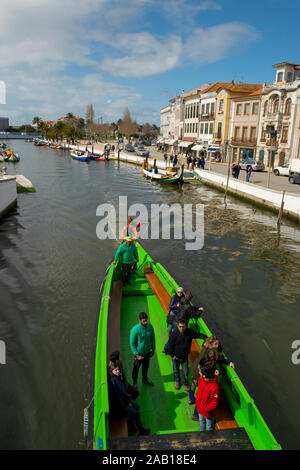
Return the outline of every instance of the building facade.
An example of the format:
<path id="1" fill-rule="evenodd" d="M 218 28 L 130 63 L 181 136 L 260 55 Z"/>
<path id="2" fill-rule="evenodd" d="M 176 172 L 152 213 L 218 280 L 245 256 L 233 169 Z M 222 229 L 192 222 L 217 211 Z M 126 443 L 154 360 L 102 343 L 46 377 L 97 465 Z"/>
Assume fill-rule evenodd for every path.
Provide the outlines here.
<path id="1" fill-rule="evenodd" d="M 5 117 L 0 117 L 0 131 L 6 131 L 9 127 L 9 118 Z"/>
<path id="2" fill-rule="evenodd" d="M 293 158 L 299 158 L 300 143 L 299 138 L 299 128 L 300 120 L 299 113 L 300 91 L 300 69 L 298 65 L 285 62 L 273 66 L 276 70 L 276 78 L 274 83 L 270 85 L 264 85 L 261 97 L 260 122 L 260 126 L 258 138 L 258 153 L 257 157 L 268 167 L 274 168 L 274 166 L 281 165 L 288 162 Z"/>
<path id="3" fill-rule="evenodd" d="M 216 92 L 208 92 L 207 93 L 205 89 L 201 94 L 201 99 L 199 121 L 199 128 L 198 139 L 199 143 L 206 147 L 213 144 L 213 140 L 215 121 L 216 99 Z"/>
<path id="4" fill-rule="evenodd" d="M 160 132 L 161 140 L 168 140 L 170 136 L 170 124 L 171 110 L 171 106 L 169 105 L 161 109 L 160 114 Z"/>
<path id="5" fill-rule="evenodd" d="M 260 103 L 262 88 L 246 96 L 234 98 L 232 100 L 232 104 L 231 108 L 232 114 L 229 145 L 232 147 L 232 161 L 240 161 L 246 158 L 251 159 L 256 158 L 257 141 L 260 113 Z"/>

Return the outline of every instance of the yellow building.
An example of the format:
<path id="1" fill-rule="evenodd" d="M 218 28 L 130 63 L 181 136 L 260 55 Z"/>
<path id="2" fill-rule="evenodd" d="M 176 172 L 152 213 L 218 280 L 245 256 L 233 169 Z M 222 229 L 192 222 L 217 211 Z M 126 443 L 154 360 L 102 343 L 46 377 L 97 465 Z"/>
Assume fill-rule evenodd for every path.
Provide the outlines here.
<path id="1" fill-rule="evenodd" d="M 225 147 L 230 139 L 231 124 L 233 113 L 233 106 L 232 99 L 245 96 L 262 88 L 262 84 L 253 84 L 235 83 L 233 81 L 230 83 L 226 83 L 218 82 L 206 89 L 206 93 L 211 92 L 216 92 L 216 108 L 215 113 L 214 136 L 214 142 L 221 147 L 223 156 L 223 161 L 226 161 Z"/>

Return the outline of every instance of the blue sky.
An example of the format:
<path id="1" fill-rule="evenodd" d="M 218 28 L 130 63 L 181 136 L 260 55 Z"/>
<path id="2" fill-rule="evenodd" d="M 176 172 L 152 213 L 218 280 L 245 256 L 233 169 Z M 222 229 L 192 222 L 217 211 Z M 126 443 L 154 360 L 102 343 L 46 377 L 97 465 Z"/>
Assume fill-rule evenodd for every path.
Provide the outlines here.
<path id="1" fill-rule="evenodd" d="M 273 82 L 274 76 L 273 64 L 283 61 L 300 62 L 298 23 L 300 10 L 300 1 L 260 0 L 128 0 L 39 0 L 1 0 L 0 33 L 0 79 L 6 83 L 6 104 L 0 104 L 0 115 L 9 117 L 11 124 L 30 123 L 35 114 L 46 120 L 54 120 L 70 111 L 85 118 L 87 104 L 93 103 L 97 119 L 100 115 L 104 121 L 111 122 L 121 118 L 125 107 L 129 108 L 133 116 L 141 123 L 149 122 L 159 124 L 159 110 L 174 96 L 181 91 L 190 89 L 206 82 L 227 81 L 235 80 L 251 83 Z"/>

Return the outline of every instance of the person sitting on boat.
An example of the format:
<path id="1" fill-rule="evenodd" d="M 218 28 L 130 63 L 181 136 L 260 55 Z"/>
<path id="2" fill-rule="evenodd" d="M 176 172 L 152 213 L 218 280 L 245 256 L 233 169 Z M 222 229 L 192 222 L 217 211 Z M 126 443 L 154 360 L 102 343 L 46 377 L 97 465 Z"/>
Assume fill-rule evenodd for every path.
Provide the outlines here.
<path id="1" fill-rule="evenodd" d="M 122 270 L 123 281 L 124 287 L 126 284 L 130 285 L 130 278 L 132 271 L 132 266 L 137 263 L 139 259 L 137 250 L 135 244 L 131 238 L 128 235 L 125 239 L 125 243 L 122 243 L 118 249 L 115 255 L 113 263 L 114 265 L 120 259 Z"/>
<path id="2" fill-rule="evenodd" d="M 184 319 L 188 325 L 189 322 L 191 318 L 197 319 L 201 316 L 204 311 L 204 307 L 196 307 L 191 305 L 192 296 L 192 292 L 188 292 L 181 300 L 176 316 L 178 318 Z"/>
<path id="3" fill-rule="evenodd" d="M 203 344 L 200 352 L 197 358 L 192 364 L 191 368 L 192 378 L 192 385 L 189 398 L 189 403 L 192 404 L 194 403 L 193 396 L 194 391 L 196 387 L 195 383 L 196 384 L 199 378 L 199 366 L 212 365 L 216 366 L 218 364 L 222 365 L 223 364 L 228 365 L 232 368 L 235 368 L 234 363 L 229 360 L 224 356 L 223 351 L 218 338 L 214 335 L 205 340 Z M 196 408 L 195 408 L 192 420 L 198 420 L 198 416 Z"/>
<path id="4" fill-rule="evenodd" d="M 215 424 L 214 414 L 219 405 L 220 399 L 220 388 L 218 384 L 218 378 L 219 372 L 215 367 L 205 366 L 200 367 L 200 375 L 198 383 L 198 388 L 196 394 L 196 407 L 198 412 L 200 424 L 200 431 L 210 430 L 214 430 Z"/>
<path id="5" fill-rule="evenodd" d="M 110 395 L 112 398 L 110 401 L 110 411 L 113 417 L 121 417 L 115 415 L 122 415 L 132 419 L 134 423 L 138 429 L 140 435 L 150 435 L 150 429 L 143 427 L 139 411 L 139 404 L 132 400 L 126 392 L 126 389 L 122 377 L 122 373 L 118 365 L 113 364 L 109 366 L 109 375 L 110 381 L 113 387 L 110 390 Z M 117 405 L 118 412 L 114 412 L 114 408 L 112 405 Z"/>
<path id="6" fill-rule="evenodd" d="M 155 336 L 153 327 L 148 321 L 148 315 L 144 312 L 139 313 L 139 323 L 133 327 L 130 333 L 130 347 L 134 355 L 134 361 L 132 373 L 133 386 L 137 388 L 138 373 L 141 365 L 142 365 L 142 371 L 143 383 L 148 385 L 153 386 L 153 382 L 149 380 L 148 375 L 148 371 L 150 362 L 150 358 L 154 355 L 155 349 Z"/>
<path id="7" fill-rule="evenodd" d="M 122 380 L 124 384 L 126 391 L 126 393 L 130 396 L 132 400 L 136 400 L 137 399 L 139 395 L 139 391 L 134 387 L 130 384 L 129 384 L 127 380 L 125 371 L 122 363 L 121 356 L 119 351 L 115 351 L 110 354 L 108 367 L 112 366 L 112 365 L 116 366 L 120 366 L 119 367 L 121 371 Z"/>
<path id="8" fill-rule="evenodd" d="M 175 389 L 178 390 L 181 388 L 180 381 L 180 366 L 181 364 L 183 376 L 182 381 L 185 391 L 189 392 L 190 388 L 188 382 L 188 357 L 191 350 L 192 339 L 205 339 L 208 337 L 206 335 L 196 331 L 187 327 L 186 321 L 183 319 L 179 319 L 176 330 L 171 334 L 168 343 L 168 352 L 172 358 L 173 364 L 173 368 L 175 385 Z"/>

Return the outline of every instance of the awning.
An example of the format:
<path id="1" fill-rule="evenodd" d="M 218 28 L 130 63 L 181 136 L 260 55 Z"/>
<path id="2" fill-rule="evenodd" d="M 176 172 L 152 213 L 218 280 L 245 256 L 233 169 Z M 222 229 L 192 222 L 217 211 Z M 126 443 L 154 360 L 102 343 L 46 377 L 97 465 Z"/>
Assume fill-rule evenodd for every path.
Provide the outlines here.
<path id="1" fill-rule="evenodd" d="M 198 145 L 193 146 L 191 150 L 196 151 L 204 150 L 205 149 L 203 145 L 202 145 L 196 144 Z"/>
<path id="2" fill-rule="evenodd" d="M 181 141 L 183 142 L 179 142 L 178 146 L 181 147 L 187 147 L 194 144 L 194 142 L 188 141 Z"/>
<path id="3" fill-rule="evenodd" d="M 163 143 L 164 141 L 164 137 L 163 139 L 162 137 L 158 139 L 157 142 L 158 143 Z"/>
<path id="4" fill-rule="evenodd" d="M 165 143 L 169 144 L 167 145 L 174 145 L 177 141 L 177 139 L 171 139 Z"/>

